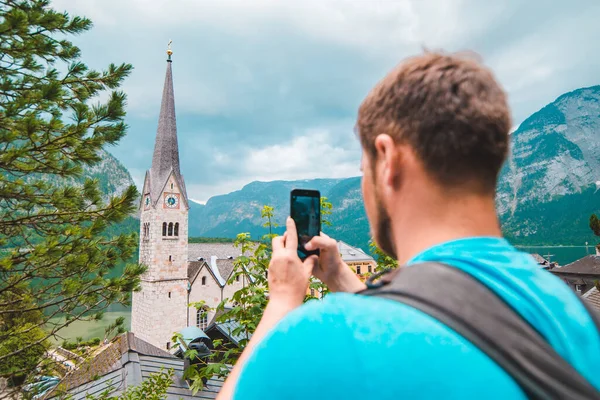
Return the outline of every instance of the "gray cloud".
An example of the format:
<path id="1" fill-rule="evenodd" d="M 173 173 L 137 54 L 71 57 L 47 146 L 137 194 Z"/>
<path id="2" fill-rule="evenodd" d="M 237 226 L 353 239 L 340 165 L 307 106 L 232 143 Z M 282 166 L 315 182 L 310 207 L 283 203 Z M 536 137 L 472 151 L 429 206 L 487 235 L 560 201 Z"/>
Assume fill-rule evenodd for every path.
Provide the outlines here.
<path id="1" fill-rule="evenodd" d="M 150 163 L 165 70 L 165 43 L 173 38 L 174 77 L 182 167 L 191 197 L 200 200 L 238 188 L 253 180 L 358 175 L 360 150 L 352 131 L 357 107 L 370 88 L 402 58 L 420 52 L 421 46 L 452 51 L 471 49 L 481 54 L 486 64 L 490 65 L 509 93 L 515 125 L 564 92 L 598 83 L 599 56 L 592 45 L 600 33 L 600 24 L 596 24 L 600 6 L 595 0 L 562 2 L 536 0 L 524 1 L 483 2 L 475 0 L 374 1 L 326 0 L 253 0 L 175 1 L 163 0 L 54 0 L 54 7 L 90 17 L 96 23 L 92 31 L 74 40 L 81 46 L 85 62 L 99 68 L 111 62 L 131 62 L 136 69 L 124 86 L 129 98 L 128 115 L 129 135 L 112 150 L 139 182 Z"/>

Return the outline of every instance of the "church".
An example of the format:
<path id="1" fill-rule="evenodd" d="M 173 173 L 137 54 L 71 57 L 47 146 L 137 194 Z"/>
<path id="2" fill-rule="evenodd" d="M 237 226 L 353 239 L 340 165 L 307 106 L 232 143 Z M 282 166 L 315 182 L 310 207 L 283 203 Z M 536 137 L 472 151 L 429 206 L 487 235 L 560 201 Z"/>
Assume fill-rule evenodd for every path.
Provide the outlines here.
<path id="1" fill-rule="evenodd" d="M 214 317 L 214 312 L 199 311 L 189 304 L 203 301 L 209 310 L 216 308 L 221 301 L 229 298 L 247 283 L 244 277 L 228 282 L 234 269 L 234 259 L 242 254 L 232 243 L 188 244 L 188 214 L 189 208 L 184 177 L 181 173 L 180 166 L 173 84 L 172 52 L 169 48 L 165 79 L 151 168 L 146 172 L 140 204 L 140 229 L 139 262 L 149 267 L 141 280 L 141 291 L 133 292 L 131 330 L 135 336 L 161 349 L 171 350 L 173 334 L 191 325 L 206 331 Z M 354 248 L 343 242 L 337 242 L 343 259 L 360 276 L 375 272 L 376 264 L 373 258 L 360 249 Z"/>

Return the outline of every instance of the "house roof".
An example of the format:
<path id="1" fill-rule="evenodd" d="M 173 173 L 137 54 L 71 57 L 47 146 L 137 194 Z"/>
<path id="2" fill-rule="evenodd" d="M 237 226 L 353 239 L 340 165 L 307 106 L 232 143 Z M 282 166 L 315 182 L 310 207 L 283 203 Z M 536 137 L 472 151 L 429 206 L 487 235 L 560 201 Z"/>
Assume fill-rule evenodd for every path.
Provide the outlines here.
<path id="1" fill-rule="evenodd" d="M 188 279 L 192 282 L 194 281 L 203 264 L 206 262 L 202 261 L 189 261 L 188 264 L 188 268 L 187 273 Z"/>
<path id="2" fill-rule="evenodd" d="M 594 255 L 589 255 L 574 262 L 559 268 L 553 268 L 551 271 L 556 274 L 587 275 L 598 275 L 600 278 L 600 256 Z"/>
<path id="3" fill-rule="evenodd" d="M 188 243 L 188 260 L 193 261 L 198 261 L 199 258 L 202 258 L 208 262 L 212 256 L 216 256 L 219 259 L 228 259 L 230 256 L 235 258 L 241 255 L 241 249 L 234 246 L 234 243 Z"/>
<path id="4" fill-rule="evenodd" d="M 111 394 L 120 393 L 128 387 L 137 385 L 162 368 L 174 371 L 173 383 L 167 390 L 166 399 L 214 399 L 223 385 L 223 381 L 218 378 L 210 378 L 204 390 L 193 395 L 187 383 L 183 378 L 184 368 L 184 360 L 178 358 L 163 350 L 135 337 L 133 333 L 126 333 L 117 337 L 90 360 L 83 363 L 75 370 L 67 375 L 59 385 L 61 393 L 55 388 L 44 397 L 60 396 L 63 389 L 72 395 L 74 400 L 85 399 L 87 395 L 96 396 L 108 389 Z"/>
<path id="5" fill-rule="evenodd" d="M 220 275 L 225 281 L 228 280 L 232 273 L 234 269 L 234 259 L 217 259 L 216 262 L 216 266 L 218 270 Z"/>
<path id="6" fill-rule="evenodd" d="M 600 312 L 600 291 L 598 291 L 597 287 L 594 287 L 583 295 L 582 298 L 584 298 L 592 308 Z"/>
<path id="7" fill-rule="evenodd" d="M 359 248 L 354 247 L 342 241 L 338 241 L 338 249 L 341 255 L 342 259 L 346 262 L 356 262 L 363 261 L 368 262 L 375 261 L 374 258 L 369 255 Z"/>
<path id="8" fill-rule="evenodd" d="M 238 346 L 240 341 L 246 337 L 244 332 L 234 333 L 235 330 L 241 327 L 240 323 L 234 320 L 229 320 L 226 322 L 214 322 L 206 329 L 206 333 L 210 336 L 210 333 L 215 330 L 219 331 L 223 335 L 228 338 L 231 342 Z"/>
<path id="9" fill-rule="evenodd" d="M 123 354 L 132 351 L 144 355 L 165 358 L 175 358 L 171 354 L 148 343 L 136 337 L 130 331 L 114 338 L 108 345 L 104 347 L 89 360 L 82 363 L 75 369 L 66 375 L 60 384 L 66 391 L 94 380 L 96 377 L 105 375 L 122 367 L 121 361 Z"/>

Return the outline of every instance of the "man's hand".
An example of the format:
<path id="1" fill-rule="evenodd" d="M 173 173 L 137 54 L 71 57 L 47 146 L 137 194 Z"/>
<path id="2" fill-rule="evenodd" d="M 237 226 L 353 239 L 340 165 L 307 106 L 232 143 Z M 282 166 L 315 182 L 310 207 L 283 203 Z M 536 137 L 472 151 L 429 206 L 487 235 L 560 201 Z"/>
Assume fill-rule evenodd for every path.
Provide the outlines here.
<path id="1" fill-rule="evenodd" d="M 320 236 L 316 236 L 304 246 L 306 250 L 311 251 L 318 249 L 320 250 L 320 256 L 317 264 L 313 270 L 313 275 L 326 284 L 332 292 L 357 292 L 366 288 L 366 286 L 341 258 L 336 240 L 321 232 Z"/>
<path id="2" fill-rule="evenodd" d="M 268 278 L 269 284 L 269 297 L 271 302 L 290 307 L 296 307 L 302 304 L 306 294 L 311 274 L 317 263 L 318 257 L 313 255 L 308 257 L 303 263 L 297 255 L 298 238 L 295 224 L 292 218 L 287 218 L 286 225 L 286 230 L 285 235 L 273 238 L 272 243 L 273 252 L 269 268 Z"/>

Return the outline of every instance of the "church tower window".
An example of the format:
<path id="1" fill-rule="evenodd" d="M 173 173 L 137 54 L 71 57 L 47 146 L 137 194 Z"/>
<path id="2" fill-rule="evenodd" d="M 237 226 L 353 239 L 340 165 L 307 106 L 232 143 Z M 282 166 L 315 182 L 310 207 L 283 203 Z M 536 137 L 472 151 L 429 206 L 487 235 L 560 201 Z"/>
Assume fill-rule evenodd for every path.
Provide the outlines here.
<path id="1" fill-rule="evenodd" d="M 206 310 L 204 309 L 200 309 L 198 310 L 197 311 L 197 317 L 196 321 L 197 323 L 197 327 L 205 331 L 208 326 L 208 315 Z"/>
<path id="2" fill-rule="evenodd" d="M 175 223 L 174 228 L 174 236 L 180 236 L 178 235 L 179 231 L 179 223 L 177 223 L 179 222 Z"/>
<path id="3" fill-rule="evenodd" d="M 168 236 L 173 236 L 173 224 L 172 222 L 168 224 Z"/>
<path id="4" fill-rule="evenodd" d="M 167 224 L 165 221 L 163 224 L 162 230 L 162 234 L 163 236 L 167 236 Z"/>

